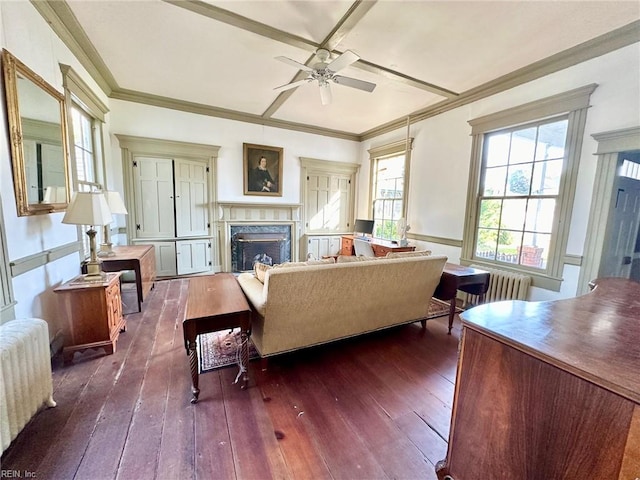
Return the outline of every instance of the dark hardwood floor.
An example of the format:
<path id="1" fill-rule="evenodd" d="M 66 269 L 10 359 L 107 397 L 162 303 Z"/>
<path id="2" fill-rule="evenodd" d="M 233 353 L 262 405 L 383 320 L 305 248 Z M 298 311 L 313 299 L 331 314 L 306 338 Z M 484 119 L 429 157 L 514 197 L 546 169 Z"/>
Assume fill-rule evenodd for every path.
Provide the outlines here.
<path id="1" fill-rule="evenodd" d="M 184 312 L 188 279 L 159 281 L 144 304 L 142 313 L 127 314 L 127 331 L 120 335 L 115 354 L 106 356 L 90 351 L 76 355 L 74 364 L 64 368 L 58 358 L 54 358 L 54 398 L 59 406 L 40 411 L 19 435 L 2 457 L 2 470 L 40 479 L 261 479 L 280 478 L 303 479 L 435 479 L 434 464 L 445 457 L 453 396 L 460 326 L 457 318 L 451 337 L 446 334 L 447 316 L 427 321 L 426 331 L 418 323 L 273 358 L 266 373 L 261 371 L 259 361 L 250 362 L 250 389 L 241 391 L 233 382 L 238 368 L 230 367 L 200 375 L 200 403 L 191 405 L 189 365 L 183 342 L 181 320 Z"/>

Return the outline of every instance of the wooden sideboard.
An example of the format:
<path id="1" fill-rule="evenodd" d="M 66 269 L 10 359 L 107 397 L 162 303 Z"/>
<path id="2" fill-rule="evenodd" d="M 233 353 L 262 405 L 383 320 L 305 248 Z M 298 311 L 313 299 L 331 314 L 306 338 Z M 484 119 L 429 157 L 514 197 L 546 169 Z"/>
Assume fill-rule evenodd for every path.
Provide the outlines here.
<path id="1" fill-rule="evenodd" d="M 69 323 L 69 334 L 64 343 L 63 356 L 65 365 L 71 362 L 75 353 L 83 350 L 103 348 L 107 354 L 112 354 L 116 349 L 116 343 L 120 332 L 126 330 L 126 322 L 123 316 L 119 278 L 121 273 L 109 273 L 103 282 L 84 281 L 82 275 L 54 289 L 55 293 L 59 294 L 60 304 L 62 312 Z"/>
<path id="2" fill-rule="evenodd" d="M 640 284 L 628 280 L 610 278 L 593 282 L 593 291 L 581 297 L 548 302 L 511 301 L 486 304 L 470 309 L 461 315 L 463 327 L 447 457 L 435 467 L 439 479 L 467 480 L 496 478 L 513 479 L 590 479 L 635 480 L 640 476 Z"/>
<path id="3" fill-rule="evenodd" d="M 407 252 L 415 250 L 415 246 L 400 246 L 390 241 L 375 238 L 371 238 L 369 241 L 376 257 L 384 257 L 390 252 Z M 354 242 L 354 235 L 345 235 L 341 237 L 341 244 L 340 255 L 355 255 Z"/>

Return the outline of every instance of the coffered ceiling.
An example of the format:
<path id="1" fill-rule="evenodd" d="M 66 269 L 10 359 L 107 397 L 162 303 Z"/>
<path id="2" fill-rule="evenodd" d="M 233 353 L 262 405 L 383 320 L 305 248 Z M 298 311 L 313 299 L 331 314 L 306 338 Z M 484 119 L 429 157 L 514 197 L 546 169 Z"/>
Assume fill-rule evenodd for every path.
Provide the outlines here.
<path id="1" fill-rule="evenodd" d="M 640 2 L 634 1 L 323 1 L 69 0 L 65 1 L 33 2 L 109 96 L 216 116 L 356 139 L 361 139 L 403 124 L 408 115 L 418 118 L 451 108 L 640 40 Z M 274 58 L 280 55 L 311 66 L 318 61 L 314 53 L 319 47 L 332 51 L 332 59 L 349 49 L 361 58 L 339 74 L 377 84 L 372 93 L 331 83 L 333 98 L 331 105 L 322 106 L 317 81 L 280 93 L 273 88 L 306 77 L 305 73 Z"/>

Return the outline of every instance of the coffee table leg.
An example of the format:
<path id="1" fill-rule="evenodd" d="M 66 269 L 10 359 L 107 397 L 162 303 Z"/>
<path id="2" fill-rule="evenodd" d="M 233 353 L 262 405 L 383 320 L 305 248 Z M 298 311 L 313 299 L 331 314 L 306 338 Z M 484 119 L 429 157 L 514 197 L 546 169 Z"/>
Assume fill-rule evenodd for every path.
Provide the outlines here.
<path id="1" fill-rule="evenodd" d="M 249 358 L 248 337 L 247 330 L 241 329 L 241 368 L 243 371 L 243 377 L 242 382 L 241 389 L 246 389 L 248 385 L 248 370 Z"/>
<path id="2" fill-rule="evenodd" d="M 455 313 L 456 299 L 455 295 L 451 300 L 450 305 L 449 315 L 448 332 L 449 336 L 451 333 L 452 327 Z"/>
<path id="3" fill-rule="evenodd" d="M 188 346 L 189 355 L 189 359 L 192 381 L 192 387 L 191 391 L 193 396 L 190 402 L 193 404 L 197 403 L 200 391 L 199 387 L 198 368 L 198 356 L 196 348 L 196 341 L 189 341 Z"/>

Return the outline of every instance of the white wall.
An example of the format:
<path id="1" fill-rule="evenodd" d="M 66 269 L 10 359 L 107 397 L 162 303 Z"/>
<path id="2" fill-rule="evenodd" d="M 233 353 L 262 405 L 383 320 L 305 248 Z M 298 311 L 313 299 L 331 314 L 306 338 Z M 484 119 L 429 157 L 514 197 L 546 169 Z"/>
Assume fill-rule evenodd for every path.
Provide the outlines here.
<path id="1" fill-rule="evenodd" d="M 471 129 L 467 121 L 483 116 L 593 83 L 599 85 L 591 97 L 591 105 L 587 117 L 568 244 L 566 254 L 581 256 L 587 235 L 587 226 L 596 166 L 596 143 L 591 136 L 596 133 L 640 125 L 640 43 L 627 47 L 429 119 L 410 125 L 410 136 L 414 137 L 411 168 L 407 219 L 412 233 L 462 241 L 471 150 Z M 367 149 L 406 138 L 408 131 L 404 128 L 364 142 L 361 149 L 362 168 L 359 183 L 358 216 L 367 216 L 369 161 Z M 576 296 L 579 267 L 566 265 L 563 274 L 564 280 L 560 293 L 533 288 L 532 300 L 544 300 Z M 458 262 L 460 254 L 459 248 L 421 242 L 417 242 L 419 247 L 448 255 L 451 261 Z"/>
<path id="2" fill-rule="evenodd" d="M 107 99 L 84 69 L 28 1 L 21 1 L 0 2 L 0 44 L 61 93 L 63 89 L 60 63 L 70 65 L 94 90 L 106 104 Z M 63 213 L 22 217 L 17 216 L 11 165 L 11 159 L 7 136 L 6 107 L 3 92 L 2 97 L 2 113 L 0 119 L 0 188 L 9 261 L 15 260 L 45 251 L 77 240 L 77 230 L 75 226 L 61 224 Z M 17 317 L 39 317 L 48 320 L 51 338 L 58 332 L 66 330 L 66 322 L 60 315 L 56 296 L 53 292 L 54 288 L 80 273 L 80 257 L 75 253 L 13 278 L 13 288 L 17 303 L 15 311 Z"/>
<path id="3" fill-rule="evenodd" d="M 111 104 L 111 133 L 197 143 L 220 146 L 218 161 L 217 184 L 217 200 L 227 202 L 264 203 L 276 203 L 295 204 L 300 203 L 300 156 L 342 162 L 357 162 L 359 158 L 359 146 L 357 142 L 299 132 L 188 113 L 112 99 Z M 243 143 L 283 147 L 283 161 L 282 197 L 244 196 L 243 191 Z M 122 164 L 117 138 L 112 134 L 112 162 Z M 120 176 L 123 167 L 119 165 Z"/>

